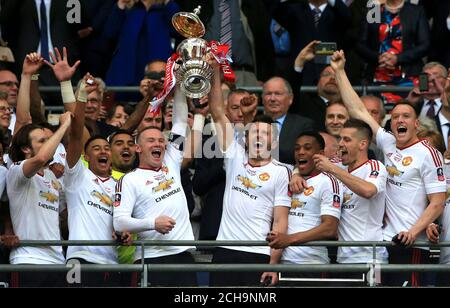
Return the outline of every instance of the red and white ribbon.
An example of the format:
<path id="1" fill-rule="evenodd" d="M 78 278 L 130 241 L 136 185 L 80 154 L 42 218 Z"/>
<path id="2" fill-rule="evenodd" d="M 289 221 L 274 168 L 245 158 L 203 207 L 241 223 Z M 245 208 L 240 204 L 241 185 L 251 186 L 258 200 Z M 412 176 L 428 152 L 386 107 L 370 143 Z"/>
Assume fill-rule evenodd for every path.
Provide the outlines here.
<path id="1" fill-rule="evenodd" d="M 234 71 L 231 68 L 230 63 L 232 63 L 232 61 L 228 53 L 229 53 L 229 45 L 219 45 L 217 41 L 211 41 L 208 45 L 211 49 L 211 53 L 219 64 L 224 76 L 224 79 L 229 82 L 234 83 L 235 83 L 236 79 Z"/>
<path id="2" fill-rule="evenodd" d="M 151 112 L 154 113 L 158 113 L 161 106 L 165 99 L 176 85 L 176 78 L 174 73 L 174 69 L 175 63 L 179 58 L 178 54 L 174 53 L 168 60 L 166 66 L 166 70 L 163 90 L 150 102 Z"/>

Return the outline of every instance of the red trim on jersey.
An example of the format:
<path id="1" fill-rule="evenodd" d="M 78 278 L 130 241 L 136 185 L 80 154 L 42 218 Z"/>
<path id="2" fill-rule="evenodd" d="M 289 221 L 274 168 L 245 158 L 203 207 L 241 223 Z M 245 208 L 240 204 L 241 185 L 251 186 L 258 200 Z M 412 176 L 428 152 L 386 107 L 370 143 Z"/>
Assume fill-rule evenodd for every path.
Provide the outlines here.
<path id="1" fill-rule="evenodd" d="M 353 169 L 352 170 L 348 169 L 348 172 L 351 173 L 359 168 L 363 166 L 368 162 L 371 162 L 371 160 L 366 160 L 365 162 L 359 165 Z M 373 171 L 373 167 L 372 165 L 372 169 Z"/>
<path id="2" fill-rule="evenodd" d="M 156 172 L 161 170 L 162 166 L 156 168 L 152 167 L 143 167 L 139 166 L 138 169 L 148 170 L 155 171 L 156 171 Z"/>
<path id="3" fill-rule="evenodd" d="M 95 177 L 102 182 L 103 183 L 104 183 L 111 179 L 111 177 L 109 177 L 104 180 L 101 178 L 97 176 Z"/>
<path id="4" fill-rule="evenodd" d="M 317 176 L 323 172 L 317 170 L 313 170 L 313 171 L 309 177 L 305 176 L 305 178 L 304 176 L 305 180 L 308 180 L 312 178 Z M 319 172 L 315 174 L 314 172 Z"/>
<path id="5" fill-rule="evenodd" d="M 44 177 L 45 173 L 45 172 L 40 173 L 39 171 L 37 172 L 36 173 L 36 174 L 42 177 Z"/>
<path id="6" fill-rule="evenodd" d="M 332 183 L 333 187 L 333 193 L 335 194 L 339 194 L 339 185 L 336 179 L 335 179 L 332 175 L 325 173 L 323 173 L 329 177 Z"/>
<path id="7" fill-rule="evenodd" d="M 429 150 L 432 155 L 433 159 L 434 162 L 436 167 L 442 167 L 442 162 L 438 153 L 436 149 L 430 145 L 427 141 L 423 141 L 422 144 Z"/>
<path id="8" fill-rule="evenodd" d="M 400 147 L 396 146 L 397 149 L 402 150 L 403 150 L 412 146 L 422 141 L 423 141 L 423 139 L 419 139 L 419 140 L 411 144 L 404 147 Z"/>

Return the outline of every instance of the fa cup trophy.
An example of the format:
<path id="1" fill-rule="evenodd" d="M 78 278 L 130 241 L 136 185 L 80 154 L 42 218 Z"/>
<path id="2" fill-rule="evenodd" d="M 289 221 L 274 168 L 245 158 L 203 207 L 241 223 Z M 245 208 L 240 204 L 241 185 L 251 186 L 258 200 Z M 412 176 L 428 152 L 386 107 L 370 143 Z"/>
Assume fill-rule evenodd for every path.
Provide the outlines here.
<path id="1" fill-rule="evenodd" d="M 200 12 L 200 5 L 192 13 L 186 12 L 179 12 L 172 17 L 172 23 L 177 32 L 187 39 L 180 43 L 177 49 L 177 53 L 180 57 L 180 61 L 176 63 L 181 63 L 176 73 L 176 78 L 180 85 L 181 90 L 189 97 L 194 99 L 198 99 L 208 94 L 211 88 L 210 80 L 213 74 L 213 69 L 206 61 L 206 55 L 209 51 L 208 42 L 201 38 L 205 33 L 205 28 L 198 16 Z"/>

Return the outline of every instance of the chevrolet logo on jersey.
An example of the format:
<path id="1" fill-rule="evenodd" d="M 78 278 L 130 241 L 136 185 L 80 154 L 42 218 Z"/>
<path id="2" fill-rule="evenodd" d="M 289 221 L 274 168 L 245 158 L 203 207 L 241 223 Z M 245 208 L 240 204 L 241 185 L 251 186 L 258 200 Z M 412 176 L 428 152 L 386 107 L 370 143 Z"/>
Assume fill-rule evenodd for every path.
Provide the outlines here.
<path id="1" fill-rule="evenodd" d="M 246 177 L 239 175 L 237 176 L 237 180 L 241 182 L 244 187 L 253 189 L 257 189 L 261 187 L 261 186 L 254 183 L 247 177 Z"/>
<path id="2" fill-rule="evenodd" d="M 171 179 L 159 182 L 157 186 L 152 189 L 153 193 L 161 191 L 164 191 L 170 189 L 172 184 L 174 183 L 174 181 L 173 176 Z"/>
<path id="3" fill-rule="evenodd" d="M 91 195 L 97 198 L 104 204 L 108 206 L 112 206 L 113 205 L 113 201 L 108 195 L 104 194 L 101 193 L 95 190 L 91 192 Z"/>
<path id="4" fill-rule="evenodd" d="M 50 192 L 46 192 L 40 191 L 40 197 L 44 198 L 47 202 L 56 203 L 54 202 L 58 201 L 58 196 Z"/>
<path id="5" fill-rule="evenodd" d="M 302 208 L 306 205 L 306 202 L 303 202 L 297 199 L 298 198 L 293 198 L 291 201 L 291 209 Z"/>
<path id="6" fill-rule="evenodd" d="M 386 166 L 387 172 L 388 170 L 389 175 L 394 176 L 400 176 L 404 174 L 404 172 L 400 171 L 394 166 Z"/>

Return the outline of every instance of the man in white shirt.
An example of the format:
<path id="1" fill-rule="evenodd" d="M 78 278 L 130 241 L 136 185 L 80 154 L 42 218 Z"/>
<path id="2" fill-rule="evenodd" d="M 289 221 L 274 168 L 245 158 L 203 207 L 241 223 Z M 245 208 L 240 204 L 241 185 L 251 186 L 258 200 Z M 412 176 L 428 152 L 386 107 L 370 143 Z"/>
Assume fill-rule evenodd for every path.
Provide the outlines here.
<path id="1" fill-rule="evenodd" d="M 287 219 L 290 203 L 288 195 L 288 183 L 291 173 L 290 168 L 273 159 L 271 155 L 271 150 L 277 147 L 277 130 L 273 120 L 267 116 L 257 116 L 249 126 L 245 142 L 245 147 L 235 138 L 232 124 L 225 114 L 224 109 L 223 97 L 220 86 L 220 73 L 218 65 L 213 63 L 215 72 L 212 81 L 212 89 L 209 95 L 210 108 L 216 128 L 219 145 L 225 156 L 226 185 L 223 203 L 223 212 L 217 240 L 264 240 L 268 232 L 272 229 L 284 233 L 287 229 Z M 277 264 L 281 256 L 281 250 L 271 249 L 267 247 L 226 246 L 217 248 L 213 257 L 213 263 L 263 263 Z M 270 280 L 272 285 L 276 284 L 278 279 L 277 273 L 239 272 L 212 272 L 209 285 L 218 286 L 254 286 Z"/>
<path id="2" fill-rule="evenodd" d="M 349 82 L 344 69 L 345 60 L 343 51 L 338 51 L 333 54 L 331 64 L 336 73 L 336 79 L 342 95 L 343 100 L 351 116 L 364 121 L 371 127 L 376 144 L 385 153 L 385 162 L 388 173 L 386 192 L 386 208 L 384 232 L 384 240 L 390 241 L 392 239 L 399 241 L 399 245 L 388 247 L 389 257 L 389 263 L 396 264 L 414 264 L 429 263 L 429 250 L 425 248 L 408 248 L 417 240 L 426 240 L 425 231 L 428 225 L 438 218 L 443 213 L 447 189 L 443 169 L 443 156 L 426 141 L 417 139 L 417 131 L 419 124 L 418 117 L 413 106 L 407 103 L 398 103 L 392 111 L 391 122 L 392 134 L 385 131 L 371 116 Z M 406 282 L 413 286 L 420 286 L 424 277 L 421 273 L 390 273 L 383 275 L 383 281 L 388 285 L 402 286 Z"/>
<path id="3" fill-rule="evenodd" d="M 84 157 L 89 165 L 88 169 L 83 163 L 81 156 L 83 149 L 83 133 L 85 118 L 85 104 L 87 96 L 97 88 L 96 82 L 90 86 L 85 83 L 89 78 L 93 80 L 93 76 L 86 76 L 79 91 L 75 109 L 75 113 L 70 132 L 70 141 L 68 142 L 64 181 L 65 195 L 67 203 L 68 213 L 69 240 L 111 240 L 113 232 L 113 201 L 116 182 L 110 175 L 111 163 L 111 152 L 109 142 L 102 137 L 96 136 L 91 137 L 84 145 Z M 71 263 L 75 260 L 82 264 L 117 264 L 117 252 L 115 246 L 68 246 L 66 260 Z M 112 285 L 117 277 L 116 273 L 109 274 L 94 272 L 82 272 L 80 286 L 97 287 Z"/>
<path id="4" fill-rule="evenodd" d="M 13 138 L 9 153 L 14 165 L 9 169 L 7 177 L 7 192 L 9 197 L 11 218 L 15 234 L 22 240 L 60 240 L 59 216 L 60 218 L 59 196 L 62 185 L 47 167 L 55 152 L 57 147 L 71 123 L 71 113 L 66 113 L 61 116 L 59 128 L 52 137 L 48 139 L 43 129 L 37 125 L 29 124 L 22 127 Z M 64 264 L 64 256 L 61 246 L 54 247 L 18 247 L 11 250 L 10 264 Z M 21 286 L 62 286 L 61 274 L 53 273 L 31 272 L 18 274 L 18 280 L 14 279 Z"/>
<path id="5" fill-rule="evenodd" d="M 319 154 L 324 155 L 325 142 L 320 134 L 313 132 L 304 132 L 296 139 L 295 150 L 296 165 L 300 174 L 306 181 L 306 187 L 302 193 L 292 195 L 289 214 L 288 233 L 284 234 L 273 230 L 267 237 L 270 247 L 279 249 L 284 248 L 282 262 L 288 264 L 329 264 L 327 247 L 290 246 L 311 241 L 336 239 L 341 209 L 343 193 L 342 184 L 331 175 L 320 171 L 315 164 L 314 158 Z M 286 275 L 301 278 L 321 278 L 323 273 L 287 273 Z"/>
<path id="6" fill-rule="evenodd" d="M 338 232 L 339 241 L 383 241 L 383 235 L 382 228 L 385 209 L 385 198 L 387 174 L 385 166 L 380 161 L 368 159 L 368 149 L 372 139 L 372 132 L 370 126 L 361 120 L 351 119 L 345 123 L 340 135 L 340 148 L 343 168 L 334 164 L 322 155 L 316 155 L 316 164 L 319 170 L 331 174 L 343 183 L 344 190 L 343 203 Z M 351 263 L 368 263 L 373 261 L 373 249 L 369 247 L 338 247 L 337 262 L 342 264 Z M 387 252 L 385 247 L 377 247 L 375 259 L 379 263 L 387 263 Z M 335 277 L 350 278 L 361 278 L 361 273 L 336 273 Z"/>
<path id="7" fill-rule="evenodd" d="M 137 139 L 136 151 L 139 156 L 139 167 L 133 171 L 125 174 L 117 184 L 114 205 L 114 226 L 116 230 L 121 232 L 126 231 L 137 233 L 139 240 L 193 240 L 194 236 L 190 222 L 186 198 L 182 187 L 180 173 L 183 156 L 182 144 L 186 135 L 187 121 L 187 106 L 185 97 L 177 86 L 175 93 L 175 102 L 173 106 L 172 127 L 170 141 L 166 148 L 165 138 L 160 129 L 155 127 L 147 127 L 138 134 Z M 194 263 L 193 257 L 187 250 L 193 248 L 189 246 L 146 246 L 144 250 L 144 262 L 149 264 L 174 263 L 185 264 Z M 174 273 L 161 272 L 149 274 L 149 283 L 153 286 L 196 286 L 196 274 L 192 272 Z M 141 263 L 142 253 L 141 248 L 137 247 L 134 260 Z"/>

